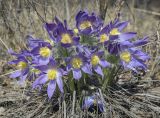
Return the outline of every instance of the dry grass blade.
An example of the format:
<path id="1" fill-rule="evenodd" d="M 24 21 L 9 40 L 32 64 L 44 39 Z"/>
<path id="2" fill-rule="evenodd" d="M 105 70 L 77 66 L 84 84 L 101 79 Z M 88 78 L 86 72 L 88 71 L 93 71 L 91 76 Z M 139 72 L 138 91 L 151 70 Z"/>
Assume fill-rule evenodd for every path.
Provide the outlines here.
<path id="1" fill-rule="evenodd" d="M 38 107 L 36 108 L 34 112 L 28 115 L 27 118 L 32 118 L 36 113 L 37 112 L 38 112 L 43 105 L 45 103 L 40 103 Z"/>
<path id="2" fill-rule="evenodd" d="M 73 100 L 72 107 L 71 118 L 74 118 L 75 107 L 76 99 L 76 91 L 74 91 L 73 94 Z"/>
<path id="3" fill-rule="evenodd" d="M 4 45 L 7 50 L 9 50 L 8 46 L 4 43 L 4 41 L 0 38 L 1 43 Z"/>
<path id="4" fill-rule="evenodd" d="M 135 10 L 139 12 L 143 12 L 149 14 L 160 16 L 160 13 L 156 12 L 143 9 L 135 8 Z"/>
<path id="5" fill-rule="evenodd" d="M 64 113 L 63 111 L 64 115 L 64 118 L 67 118 L 66 107 L 66 103 L 64 99 L 63 104 Z"/>

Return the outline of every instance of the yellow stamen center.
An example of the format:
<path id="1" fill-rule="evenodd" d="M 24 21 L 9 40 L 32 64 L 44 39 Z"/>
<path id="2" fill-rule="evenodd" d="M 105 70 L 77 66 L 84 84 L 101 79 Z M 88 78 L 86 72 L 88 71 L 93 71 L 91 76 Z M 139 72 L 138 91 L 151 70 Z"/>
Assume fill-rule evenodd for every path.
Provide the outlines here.
<path id="1" fill-rule="evenodd" d="M 72 64 L 73 68 L 80 68 L 81 67 L 83 63 L 81 59 L 79 58 L 73 58 L 72 60 Z"/>
<path id="2" fill-rule="evenodd" d="M 117 28 L 113 28 L 110 32 L 110 35 L 119 35 L 120 33 Z"/>
<path id="3" fill-rule="evenodd" d="M 42 57 L 49 57 L 51 53 L 51 50 L 47 47 L 43 47 L 39 49 L 41 50 L 39 52 Z"/>
<path id="4" fill-rule="evenodd" d="M 91 22 L 87 21 L 85 21 L 80 24 L 80 29 L 83 30 L 92 26 Z"/>
<path id="5" fill-rule="evenodd" d="M 95 66 L 99 63 L 100 60 L 98 56 L 97 55 L 93 55 L 91 59 L 91 63 L 94 67 Z"/>
<path id="6" fill-rule="evenodd" d="M 102 34 L 100 37 L 100 42 L 103 43 L 104 43 L 104 42 L 109 40 L 108 36 L 106 34 Z"/>
<path id="7" fill-rule="evenodd" d="M 62 36 L 61 43 L 66 44 L 71 44 L 72 42 L 71 36 L 69 34 L 65 33 L 66 34 L 62 34 Z"/>
<path id="8" fill-rule="evenodd" d="M 50 69 L 49 71 L 48 69 L 47 76 L 49 80 L 53 80 L 56 79 L 57 75 L 57 73 L 58 73 L 56 69 Z"/>
<path id="9" fill-rule="evenodd" d="M 127 52 L 123 52 L 120 54 L 120 58 L 124 61 L 127 62 L 127 63 L 131 61 L 131 54 L 130 53 L 126 51 Z"/>
<path id="10" fill-rule="evenodd" d="M 17 66 L 18 68 L 22 70 L 26 68 L 27 67 L 27 63 L 22 61 L 20 61 Z"/>
<path id="11" fill-rule="evenodd" d="M 75 34 L 79 34 L 77 33 L 79 32 L 77 28 L 76 28 L 73 30 Z"/>

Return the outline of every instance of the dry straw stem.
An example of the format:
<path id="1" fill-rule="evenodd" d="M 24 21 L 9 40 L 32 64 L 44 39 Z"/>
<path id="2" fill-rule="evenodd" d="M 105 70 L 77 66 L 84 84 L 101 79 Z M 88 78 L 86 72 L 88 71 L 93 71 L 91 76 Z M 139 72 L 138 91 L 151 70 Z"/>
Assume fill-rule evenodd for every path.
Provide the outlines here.
<path id="1" fill-rule="evenodd" d="M 73 94 L 73 98 L 72 109 L 71 118 L 74 118 L 75 107 L 76 97 L 76 91 L 74 91 Z"/>
<path id="2" fill-rule="evenodd" d="M 143 9 L 135 8 L 134 9 L 135 11 L 142 12 L 149 14 L 156 15 L 156 16 L 160 16 L 160 13 L 156 12 Z"/>
<path id="3" fill-rule="evenodd" d="M 8 46 L 4 43 L 4 41 L 0 38 L 1 43 L 4 45 L 7 50 L 9 50 Z"/>
<path id="4" fill-rule="evenodd" d="M 66 107 L 66 103 L 64 99 L 63 104 L 64 114 L 64 118 L 67 118 Z"/>
<path id="5" fill-rule="evenodd" d="M 69 7 L 68 0 L 65 0 L 65 9 L 66 13 L 65 12 L 64 17 L 66 15 L 66 19 L 68 23 L 70 19 L 70 14 Z"/>

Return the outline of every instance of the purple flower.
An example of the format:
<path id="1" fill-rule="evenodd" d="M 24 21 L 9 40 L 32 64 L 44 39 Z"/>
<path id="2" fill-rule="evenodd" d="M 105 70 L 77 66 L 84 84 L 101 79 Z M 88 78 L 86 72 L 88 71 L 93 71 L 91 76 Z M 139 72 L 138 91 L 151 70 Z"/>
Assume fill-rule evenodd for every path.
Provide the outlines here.
<path id="1" fill-rule="evenodd" d="M 43 41 L 45 40 L 33 38 L 31 35 L 28 35 L 27 38 L 27 47 L 28 45 L 29 49 L 33 50 L 32 49 L 39 46 L 41 42 L 42 43 L 45 42 Z"/>
<path id="2" fill-rule="evenodd" d="M 61 23 L 60 22 L 57 26 L 58 35 L 57 38 L 58 42 L 60 42 L 62 46 L 68 48 L 66 47 L 71 47 L 73 45 L 77 45 L 79 43 L 80 37 L 74 36 L 74 32 L 71 30 L 67 29 L 67 27 L 66 27 Z"/>
<path id="3" fill-rule="evenodd" d="M 104 105 L 101 100 L 97 94 L 90 96 L 86 96 L 83 101 L 82 106 L 82 110 L 87 110 L 91 112 L 99 111 L 97 112 L 100 113 L 104 112 Z"/>
<path id="4" fill-rule="evenodd" d="M 113 39 L 114 39 L 118 38 L 118 42 L 119 42 L 132 39 L 133 38 L 136 36 L 136 32 L 122 32 L 123 29 L 128 25 L 128 21 L 120 22 L 119 23 L 119 19 L 117 19 L 112 23 L 111 21 L 109 31 L 111 41 Z"/>
<path id="5" fill-rule="evenodd" d="M 136 35 L 136 33 L 134 32 L 122 32 L 122 31 L 126 26 L 127 28 L 128 22 L 129 21 L 119 22 L 119 19 L 116 19 L 112 22 L 111 22 L 100 31 L 98 35 L 99 42 L 103 44 L 103 43 L 105 44 L 105 48 L 107 49 L 109 53 L 117 55 L 121 49 L 128 48 L 134 46 L 134 45 L 131 41 L 131 39 L 135 37 Z"/>
<path id="6" fill-rule="evenodd" d="M 18 58 L 19 57 L 27 57 L 31 56 L 31 55 L 30 51 L 26 50 L 22 50 L 22 51 L 18 53 L 14 52 L 11 48 L 10 50 L 9 48 L 8 53 Z"/>
<path id="7" fill-rule="evenodd" d="M 82 76 L 81 70 L 85 73 L 92 75 L 91 69 L 89 65 L 85 60 L 84 55 L 83 57 L 80 53 L 79 55 L 77 55 L 71 58 L 66 59 L 66 63 L 68 63 L 67 68 L 67 70 L 68 72 L 72 70 L 73 74 L 73 78 L 76 78 L 74 79 L 79 80 Z"/>
<path id="8" fill-rule="evenodd" d="M 76 45 L 80 42 L 79 41 L 80 38 L 76 36 L 74 36 L 74 32 L 72 30 L 68 29 L 66 21 L 64 21 L 64 25 L 56 16 L 55 18 L 55 22 L 51 23 L 47 23 L 44 25 L 50 37 L 53 41 L 57 43 L 60 42 L 62 46 L 67 48 L 68 47 L 73 46 L 71 45 Z"/>
<path id="9" fill-rule="evenodd" d="M 133 47 L 134 45 L 132 42 L 128 41 L 125 41 L 121 42 L 120 43 L 118 42 L 110 43 L 105 47 L 111 55 L 112 54 L 118 55 L 121 50 L 123 50 Z"/>
<path id="10" fill-rule="evenodd" d="M 99 39 L 100 44 L 101 43 L 103 43 L 114 42 L 112 41 L 116 42 L 120 42 L 132 39 L 133 38 L 137 35 L 136 34 L 135 32 L 122 32 L 123 29 L 128 25 L 128 21 L 120 22 L 119 23 L 119 19 L 115 19 L 114 22 L 111 22 L 100 31 L 98 35 Z"/>
<path id="11" fill-rule="evenodd" d="M 58 30 L 58 24 L 62 24 L 62 23 L 56 16 L 54 20 L 54 21 L 50 23 L 46 23 L 45 22 L 44 27 L 48 33 L 50 37 L 53 41 L 57 43 L 58 41 L 57 40 L 58 32 L 57 28 Z"/>
<path id="12" fill-rule="evenodd" d="M 55 91 L 56 87 L 57 84 L 59 88 L 59 91 L 60 89 L 61 93 L 64 93 L 63 86 L 62 75 L 63 77 L 63 70 L 59 68 L 57 68 L 57 67 L 54 60 L 52 59 L 51 59 L 48 65 L 38 66 L 37 67 L 40 71 L 41 69 L 41 73 L 40 75 L 34 82 L 32 86 L 34 88 L 41 86 L 48 82 L 48 86 L 47 90 L 48 98 L 49 96 L 50 100 L 53 95 Z"/>
<path id="13" fill-rule="evenodd" d="M 139 39 L 133 42 L 133 46 L 132 47 L 144 46 L 145 45 L 148 43 L 148 37 L 147 36 L 141 39 Z M 130 45 L 130 47 L 131 47 L 131 46 Z"/>
<path id="14" fill-rule="evenodd" d="M 137 47 L 145 45 L 148 41 L 148 37 L 146 37 L 144 38 L 133 42 L 129 41 L 124 41 L 120 43 L 110 44 L 109 44 L 107 48 L 108 48 L 108 50 L 111 54 L 115 54 L 116 56 L 120 55 L 119 56 L 121 60 L 121 64 L 124 68 L 134 70 L 132 71 L 136 71 L 136 68 L 140 67 L 145 70 L 146 69 L 146 65 L 144 64 L 149 58 L 149 56 L 141 51 L 142 50 L 137 49 Z"/>
<path id="15" fill-rule="evenodd" d="M 105 68 L 110 66 L 110 63 L 106 61 L 106 60 L 101 58 L 104 54 L 104 52 L 102 51 L 97 51 L 99 52 L 94 52 L 89 54 L 88 56 L 91 67 L 93 67 L 93 68 L 95 72 L 103 77 L 104 75 L 103 76 L 103 71 L 101 67 Z"/>
<path id="16" fill-rule="evenodd" d="M 130 48 L 142 46 L 148 43 L 148 37 L 144 37 L 144 38 L 137 40 L 133 42 L 129 41 L 124 41 L 117 43 L 119 42 L 109 43 L 110 44 L 106 45 L 106 49 L 107 49 L 109 53 L 117 55 L 117 53 L 118 55 L 120 51 L 123 50 Z"/>
<path id="17" fill-rule="evenodd" d="M 145 53 L 140 50 L 139 50 L 135 48 L 131 48 L 129 49 L 128 49 L 121 51 L 119 55 L 120 55 L 121 62 L 120 62 L 122 66 L 126 69 L 129 69 L 135 71 L 133 72 L 138 72 L 137 69 L 140 68 L 144 70 L 148 69 L 147 68 L 146 64 L 144 63 L 148 60 L 149 60 L 150 57 Z"/>
<path id="18" fill-rule="evenodd" d="M 76 26 L 79 31 L 80 34 L 87 34 L 85 35 L 96 33 L 98 31 L 99 31 L 103 24 L 101 19 L 98 17 L 93 13 L 90 15 L 86 12 L 84 11 L 79 11 L 76 17 Z"/>
<path id="19" fill-rule="evenodd" d="M 20 77 L 20 79 L 19 83 L 22 84 L 23 84 L 29 74 L 29 62 L 26 58 L 27 55 L 28 57 L 28 55 L 27 51 L 23 51 L 19 54 L 16 53 L 11 50 L 9 50 L 9 53 L 14 56 L 16 56 L 16 60 L 10 61 L 9 64 L 14 65 L 18 66 L 17 67 L 17 70 L 10 75 L 11 78 L 15 78 Z"/>
<path id="20" fill-rule="evenodd" d="M 45 23 L 44 26 L 48 33 L 51 39 L 56 42 L 57 32 L 57 24 L 53 22 L 51 23 Z"/>
<path id="21" fill-rule="evenodd" d="M 49 61 L 52 56 L 52 45 L 51 47 L 50 43 L 42 41 L 43 42 L 38 42 L 38 46 L 35 47 L 35 45 L 31 51 L 32 56 L 33 60 L 33 63 L 41 65 L 45 65 L 49 63 Z"/>

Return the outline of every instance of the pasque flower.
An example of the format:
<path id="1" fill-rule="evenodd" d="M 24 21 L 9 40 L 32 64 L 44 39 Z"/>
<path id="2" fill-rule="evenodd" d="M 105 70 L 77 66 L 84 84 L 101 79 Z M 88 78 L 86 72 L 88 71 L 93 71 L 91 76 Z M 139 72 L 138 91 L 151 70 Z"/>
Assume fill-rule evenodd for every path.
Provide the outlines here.
<path id="1" fill-rule="evenodd" d="M 93 13 L 90 15 L 86 12 L 84 11 L 79 11 L 77 15 L 76 16 L 76 26 L 80 34 L 85 34 L 89 35 L 90 34 L 97 33 L 99 31 L 103 24 L 102 20 Z"/>
<path id="2" fill-rule="evenodd" d="M 146 38 L 133 42 L 133 46 L 132 46 L 129 48 L 122 49 L 121 47 L 121 52 L 120 50 L 119 55 L 121 60 L 121 64 L 124 68 L 133 70 L 133 71 L 137 72 L 137 68 L 142 68 L 140 69 L 146 70 L 147 68 L 146 64 L 144 63 L 148 60 L 149 60 L 150 57 L 147 55 L 149 54 L 147 54 L 142 51 L 140 51 L 142 50 L 135 47 L 140 46 L 142 46 L 148 42 L 147 39 L 147 37 L 144 37 Z"/>
<path id="3" fill-rule="evenodd" d="M 81 70 L 85 73 L 92 75 L 91 69 L 88 63 L 87 62 L 85 57 L 80 54 L 77 55 L 72 57 L 70 57 L 66 59 L 66 63 L 68 63 L 67 67 L 67 71 L 69 72 L 72 71 L 73 73 L 73 78 L 77 80 L 78 80 L 82 77 L 82 73 Z"/>
<path id="4" fill-rule="evenodd" d="M 33 61 L 34 65 L 35 63 L 40 65 L 44 65 L 48 64 L 50 59 L 52 56 L 52 45 L 51 47 L 50 43 L 43 41 L 39 41 L 37 46 L 35 47 L 34 45 L 31 51 Z"/>
<path id="5" fill-rule="evenodd" d="M 89 53 L 91 54 L 87 53 L 90 54 L 86 56 L 89 58 L 90 65 L 96 73 L 102 76 L 103 77 L 104 76 L 103 71 L 101 67 L 105 68 L 110 66 L 110 63 L 106 61 L 106 60 L 102 58 L 104 55 L 104 51 L 100 50 L 98 52 L 94 52 L 96 51 Z"/>
<path id="6" fill-rule="evenodd" d="M 57 84 L 58 86 L 58 87 L 62 94 L 64 92 L 63 87 L 63 80 L 62 82 L 63 70 L 61 68 L 57 68 L 55 61 L 52 59 L 50 59 L 50 61 L 48 65 L 39 66 L 35 67 L 39 69 L 40 71 L 41 69 L 41 73 L 40 75 L 34 82 L 32 86 L 33 86 L 33 88 L 39 87 L 39 86 L 43 85 L 48 82 L 47 93 L 49 98 L 51 98 L 53 95 L 55 91 L 56 87 Z"/>
<path id="7" fill-rule="evenodd" d="M 69 79 L 72 77 L 74 78 L 76 82 L 72 81 L 64 80 L 65 85 L 67 93 L 78 89 L 78 94 L 81 93 L 82 88 L 88 93 L 93 90 L 102 86 L 105 91 L 107 86 L 110 86 L 110 83 L 115 82 L 111 80 L 113 80 L 116 74 L 113 72 L 118 72 L 119 66 L 136 73 L 140 70 L 146 71 L 147 67 L 146 62 L 150 57 L 138 47 L 143 46 L 148 43 L 148 37 L 143 38 L 138 40 L 134 40 L 136 33 L 134 32 L 125 32 L 124 30 L 127 26 L 129 22 L 128 21 L 120 22 L 119 17 L 115 19 L 105 26 L 100 18 L 93 13 L 89 14 L 88 12 L 84 11 L 79 11 L 75 18 L 76 24 L 75 29 L 70 29 L 67 24 L 66 20 L 63 22 L 56 17 L 54 18 L 53 22 L 45 23 L 44 26 L 49 36 L 49 40 L 44 41 L 43 39 L 35 38 L 31 36 L 27 36 L 28 42 L 27 46 L 28 50 L 23 50 L 19 53 L 16 53 L 9 49 L 10 54 L 16 57 L 16 59 L 8 63 L 15 65 L 18 69 L 9 76 L 13 78 L 20 77 L 20 82 L 23 83 L 26 79 L 35 78 L 30 82 L 34 81 L 32 85 L 33 88 L 41 88 L 47 84 L 47 93 L 49 98 L 51 99 L 57 87 L 61 93 L 64 93 L 63 85 L 63 81 L 62 79 L 64 75 L 68 75 Z M 104 112 L 104 106 L 98 94 L 96 94 L 89 96 L 84 96 L 82 107 L 82 110 L 88 110 L 92 112 L 96 111 L 100 112 Z M 103 79 L 102 81 L 95 75 L 100 75 Z M 83 77 L 87 79 L 78 80 Z M 111 68 L 111 71 L 108 70 Z M 112 67 L 110 63 L 112 63 Z"/>
<path id="8" fill-rule="evenodd" d="M 56 16 L 55 18 L 55 22 L 49 23 L 47 23 L 44 25 L 50 37 L 53 41 L 57 43 L 60 42 L 62 46 L 67 48 L 68 47 L 72 46 L 73 45 L 77 45 L 79 43 L 79 39 L 81 39 L 77 36 L 74 36 L 74 32 L 70 29 L 69 30 L 66 22 L 65 20 L 63 24 Z"/>
<path id="9" fill-rule="evenodd" d="M 123 29 L 128 26 L 128 21 L 121 22 L 120 23 L 119 18 L 116 18 L 112 23 L 112 21 L 107 25 L 103 28 L 102 29 L 98 34 L 99 43 L 100 43 L 104 44 L 109 53 L 114 54 L 118 54 L 120 48 L 128 46 L 129 47 L 133 46 L 132 45 L 131 40 L 136 36 L 136 32 L 123 32 Z"/>
<path id="10" fill-rule="evenodd" d="M 57 31 L 58 27 L 58 24 L 62 24 L 62 23 L 56 16 L 54 20 L 54 21 L 49 23 L 45 23 L 44 26 L 44 27 L 48 33 L 50 37 L 50 39 L 57 43 L 58 41 L 57 42 L 58 31 L 57 33 L 58 29 Z"/>
<path id="11" fill-rule="evenodd" d="M 16 65 L 17 69 L 17 70 L 10 75 L 11 78 L 15 78 L 20 77 L 20 82 L 19 80 L 20 84 L 23 84 L 29 74 L 29 65 L 30 67 L 29 62 L 27 59 L 27 56 L 29 56 L 29 52 L 27 51 L 23 51 L 19 54 L 18 54 L 14 52 L 13 52 L 10 48 L 9 53 L 16 57 L 16 59 L 9 62 L 9 64 L 14 65 Z"/>
<path id="12" fill-rule="evenodd" d="M 124 68 L 133 70 L 133 71 L 137 72 L 137 68 L 142 68 L 144 70 L 148 69 L 147 68 L 146 64 L 145 63 L 149 58 L 149 56 L 140 50 L 139 50 L 132 48 L 131 49 L 125 50 L 120 53 L 121 65 L 123 65 Z"/>
<path id="13" fill-rule="evenodd" d="M 35 38 L 33 36 L 29 35 L 27 37 L 27 45 L 30 50 L 32 50 L 34 48 L 39 46 L 41 42 L 42 44 L 44 42 L 44 40 Z"/>
<path id="14" fill-rule="evenodd" d="M 99 40 L 100 43 L 113 42 L 113 41 L 116 42 L 120 42 L 132 39 L 133 38 L 136 36 L 136 32 L 122 32 L 125 27 L 127 27 L 128 23 L 128 21 L 120 22 L 119 23 L 119 18 L 116 18 L 112 23 L 112 21 L 107 25 L 103 28 L 101 30 L 98 34 Z"/>
<path id="15" fill-rule="evenodd" d="M 88 96 L 84 97 L 82 104 L 82 110 L 87 110 L 91 112 L 98 111 L 100 113 L 104 112 L 104 105 L 99 97 L 99 95 L 98 94 L 94 94 L 96 95 Z"/>
<path id="16" fill-rule="evenodd" d="M 121 22 L 120 23 L 119 18 L 116 19 L 112 22 L 110 22 L 109 27 L 109 31 L 110 39 L 112 40 L 116 39 L 115 40 L 119 42 L 132 39 L 133 38 L 136 36 L 136 32 L 122 32 L 124 28 L 126 28 L 129 22 L 127 21 Z"/>
<path id="17" fill-rule="evenodd" d="M 58 42 L 60 42 L 62 46 L 67 48 L 68 47 L 72 46 L 73 45 L 78 45 L 79 41 L 80 38 L 76 36 L 74 36 L 74 32 L 71 30 L 66 27 L 68 26 L 65 26 L 61 23 L 60 22 L 57 26 L 57 30 L 58 34 L 57 38 Z"/>

